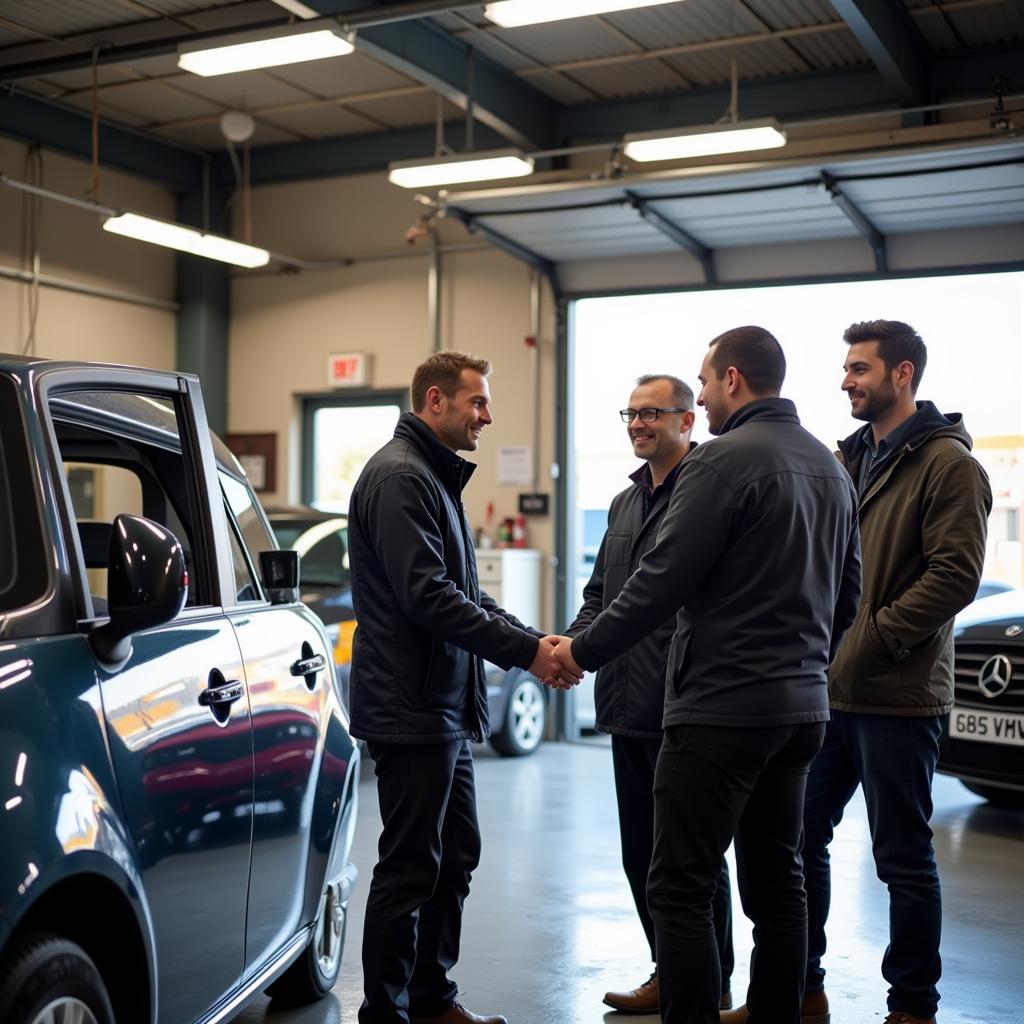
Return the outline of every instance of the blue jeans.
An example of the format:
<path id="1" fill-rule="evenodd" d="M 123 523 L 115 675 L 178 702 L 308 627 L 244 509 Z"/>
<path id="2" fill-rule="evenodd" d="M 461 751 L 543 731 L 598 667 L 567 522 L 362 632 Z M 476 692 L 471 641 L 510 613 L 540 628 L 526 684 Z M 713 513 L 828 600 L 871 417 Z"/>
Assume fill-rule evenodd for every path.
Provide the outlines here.
<path id="1" fill-rule="evenodd" d="M 863 787 L 877 876 L 887 885 L 890 897 L 890 941 L 882 959 L 882 973 L 889 985 L 888 1008 L 924 1018 L 935 1016 L 939 998 L 937 984 L 940 976 L 941 896 L 929 822 L 933 809 L 931 789 L 945 716 L 910 716 L 867 714 L 833 711 L 822 748 L 812 764 L 805 797 L 803 853 L 807 891 L 809 938 L 806 992 L 822 991 L 826 972 L 820 964 L 826 949 L 825 927 L 830 903 L 830 873 L 828 845 L 858 784 Z"/>

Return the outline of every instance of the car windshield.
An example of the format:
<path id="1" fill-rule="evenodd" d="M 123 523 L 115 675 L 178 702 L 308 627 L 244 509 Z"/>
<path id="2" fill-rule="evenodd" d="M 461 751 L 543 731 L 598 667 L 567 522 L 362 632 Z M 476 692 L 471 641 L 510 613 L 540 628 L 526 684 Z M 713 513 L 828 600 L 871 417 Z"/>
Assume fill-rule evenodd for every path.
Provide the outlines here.
<path id="1" fill-rule="evenodd" d="M 342 517 L 323 521 L 297 520 L 273 521 L 271 525 L 282 548 L 297 550 L 301 557 L 300 577 L 302 585 L 344 588 L 350 586 L 350 575 L 347 536 L 347 520 Z"/>

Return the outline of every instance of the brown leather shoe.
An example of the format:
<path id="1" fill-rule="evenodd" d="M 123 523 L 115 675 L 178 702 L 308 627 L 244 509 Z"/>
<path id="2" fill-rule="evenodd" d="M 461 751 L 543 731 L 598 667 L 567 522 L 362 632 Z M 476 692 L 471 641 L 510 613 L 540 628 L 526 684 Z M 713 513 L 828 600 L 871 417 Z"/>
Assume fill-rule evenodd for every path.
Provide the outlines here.
<path id="1" fill-rule="evenodd" d="M 801 1024 L 830 1024 L 830 1017 L 828 1001 L 824 990 L 805 994 L 801 1006 Z M 734 1010 L 720 1013 L 720 1024 L 745 1024 L 750 1019 L 745 1004 Z M 907 1024 L 918 1024 L 912 1018 Z M 897 1020 L 894 1024 L 902 1024 Z M 934 1024 L 933 1021 L 926 1024 Z"/>
<path id="2" fill-rule="evenodd" d="M 605 994 L 603 1002 L 615 1010 L 636 1015 L 647 1014 L 655 1014 L 659 1012 L 659 996 L 657 984 L 657 972 L 641 985 L 635 989 L 623 992 L 609 992 Z"/>
<path id="3" fill-rule="evenodd" d="M 429 1017 L 410 1017 L 410 1024 L 509 1024 L 504 1016 L 498 1015 L 481 1016 L 473 1013 L 457 1002 L 440 1015 Z"/>
<path id="4" fill-rule="evenodd" d="M 936 1024 L 936 1018 L 933 1016 L 928 1018 L 924 1018 L 912 1015 L 903 1011 L 895 1011 L 890 1013 L 885 1019 L 884 1024 Z"/>
<path id="5" fill-rule="evenodd" d="M 653 1014 L 659 1012 L 659 995 L 657 985 L 657 976 L 656 971 L 649 979 L 636 989 L 625 992 L 607 992 L 602 1002 L 616 1010 L 636 1015 L 643 1014 Z M 732 1006 L 732 992 L 728 991 L 721 995 L 720 1009 L 729 1010 Z"/>

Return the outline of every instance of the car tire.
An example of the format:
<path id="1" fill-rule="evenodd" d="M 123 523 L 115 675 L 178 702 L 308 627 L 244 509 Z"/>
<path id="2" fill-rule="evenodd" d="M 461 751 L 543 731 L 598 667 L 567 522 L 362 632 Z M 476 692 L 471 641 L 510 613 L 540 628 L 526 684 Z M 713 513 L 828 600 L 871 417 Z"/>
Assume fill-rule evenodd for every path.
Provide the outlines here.
<path id="1" fill-rule="evenodd" d="M 521 674 L 513 682 L 505 704 L 505 713 L 501 729 L 490 737 L 490 741 L 493 748 L 502 756 L 524 756 L 534 753 L 542 740 L 546 717 L 547 703 L 543 685 L 531 675 Z"/>
<path id="2" fill-rule="evenodd" d="M 1010 809 L 1019 809 L 1024 808 L 1024 791 L 1013 790 L 991 785 L 961 780 L 962 784 L 971 792 L 982 797 L 995 807 Z"/>
<path id="3" fill-rule="evenodd" d="M 328 885 L 321 898 L 316 919 L 307 945 L 297 960 L 266 990 L 266 994 L 280 1006 L 299 1006 L 315 1002 L 326 996 L 336 983 L 341 965 L 347 922 L 347 904 L 340 899 L 340 887 L 332 883 Z"/>
<path id="4" fill-rule="evenodd" d="M 71 1019 L 86 1024 L 115 1024 L 113 1008 L 101 975 L 89 955 L 77 944 L 54 935 L 37 934 L 28 936 L 16 946 L 0 974 L 0 1020 L 7 1024 L 34 1024 L 39 1021 Z"/>

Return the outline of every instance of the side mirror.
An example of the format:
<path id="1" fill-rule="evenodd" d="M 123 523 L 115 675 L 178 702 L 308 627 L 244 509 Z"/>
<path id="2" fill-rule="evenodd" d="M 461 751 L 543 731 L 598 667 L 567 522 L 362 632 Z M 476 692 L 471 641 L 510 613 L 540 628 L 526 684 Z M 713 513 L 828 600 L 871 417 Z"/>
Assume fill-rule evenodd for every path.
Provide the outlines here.
<path id="1" fill-rule="evenodd" d="M 177 538 L 163 526 L 139 516 L 120 514 L 114 520 L 110 535 L 107 594 L 109 621 L 92 630 L 88 638 L 98 658 L 109 663 L 119 663 L 131 654 L 131 636 L 139 631 L 165 624 L 175 618 L 184 606 L 188 590 L 188 579 L 183 549 Z"/>
<path id="2" fill-rule="evenodd" d="M 298 590 L 300 579 L 300 556 L 296 550 L 272 550 L 259 553 L 260 566 L 263 583 L 272 604 L 292 603 L 298 600 Z"/>

